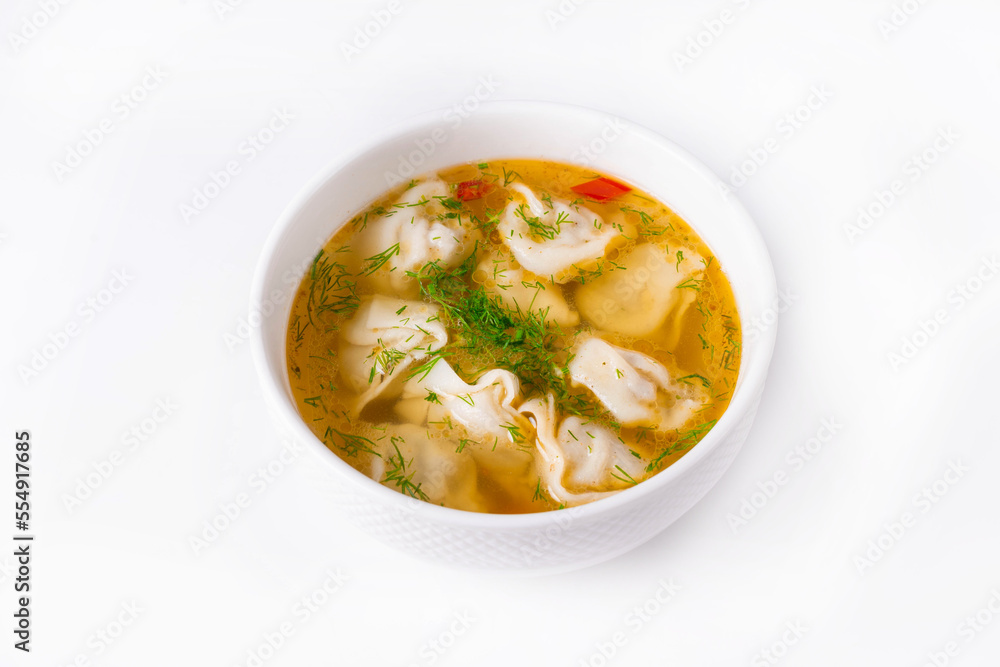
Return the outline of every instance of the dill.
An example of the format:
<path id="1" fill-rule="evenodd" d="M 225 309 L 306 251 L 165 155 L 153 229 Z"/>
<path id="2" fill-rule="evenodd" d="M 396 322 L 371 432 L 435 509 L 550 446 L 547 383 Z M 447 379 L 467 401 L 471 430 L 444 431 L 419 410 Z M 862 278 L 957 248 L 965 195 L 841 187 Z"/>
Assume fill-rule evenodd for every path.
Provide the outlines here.
<path id="1" fill-rule="evenodd" d="M 424 399 L 425 401 L 437 404 L 442 406 L 442 403 L 439 397 L 435 392 L 428 390 L 428 395 Z"/>
<path id="2" fill-rule="evenodd" d="M 699 380 L 706 389 L 711 389 L 711 383 L 708 379 L 701 375 L 697 374 L 691 374 L 686 376 L 678 378 L 678 382 L 683 382 L 686 384 L 693 384 L 690 380 L 693 378 Z"/>
<path id="3" fill-rule="evenodd" d="M 725 332 L 725 342 L 726 346 L 723 351 L 720 361 L 720 366 L 728 371 L 735 371 L 734 363 L 738 361 L 740 355 L 741 345 L 735 336 L 737 330 L 728 317 L 722 316 L 729 321 L 722 326 Z"/>
<path id="4" fill-rule="evenodd" d="M 357 283 L 353 275 L 344 264 L 336 260 L 336 255 L 350 251 L 348 246 L 343 246 L 330 254 L 321 249 L 314 258 L 309 274 L 309 283 L 306 310 L 309 323 L 318 329 L 317 319 L 327 324 L 326 320 L 331 317 L 348 317 L 359 307 L 360 299 L 356 291 Z M 300 337 L 305 328 L 304 324 L 296 334 Z M 331 325 L 325 331 L 335 330 L 335 326 Z"/>
<path id="5" fill-rule="evenodd" d="M 502 168 L 504 179 L 504 187 L 508 187 L 515 179 L 522 178 L 516 171 L 509 171 L 505 168 Z"/>
<path id="6" fill-rule="evenodd" d="M 525 438 L 520 427 L 517 426 L 508 422 L 501 427 L 507 430 L 513 442 L 518 443 L 524 442 Z"/>
<path id="7" fill-rule="evenodd" d="M 665 226 L 655 224 L 655 220 L 653 216 L 645 211 L 627 205 L 619 208 L 622 212 L 627 214 L 631 213 L 638 216 L 641 234 L 645 236 L 659 236 L 665 234 L 669 225 Z"/>
<path id="8" fill-rule="evenodd" d="M 381 458 L 381 455 L 374 449 L 375 443 L 369 439 L 362 436 L 348 433 L 344 433 L 335 429 L 328 427 L 323 437 L 323 441 L 328 441 L 342 450 L 347 456 L 356 457 L 362 452 L 370 453 Z M 334 440 L 334 436 L 339 436 L 342 442 L 338 443 Z"/>
<path id="9" fill-rule="evenodd" d="M 647 472 L 652 472 L 658 468 L 666 457 L 681 451 L 685 451 L 689 449 L 699 442 L 704 436 L 717 422 L 717 420 L 712 420 L 694 427 L 686 431 L 678 431 L 678 438 L 670 445 L 654 458 L 646 468 Z"/>
<path id="10" fill-rule="evenodd" d="M 541 486 L 541 480 L 540 476 L 537 480 L 536 487 L 532 500 L 534 502 L 541 501 L 545 502 L 548 498 Z"/>
<path id="11" fill-rule="evenodd" d="M 439 200 L 443 206 L 447 209 L 454 211 L 459 210 L 463 208 L 463 204 L 459 201 L 453 197 L 435 196 L 435 199 Z"/>
<path id="12" fill-rule="evenodd" d="M 695 291 L 701 291 L 701 283 L 704 282 L 704 279 L 696 279 L 692 277 L 687 279 L 676 287 L 676 289 L 691 289 Z"/>
<path id="13" fill-rule="evenodd" d="M 636 485 L 638 482 L 630 475 L 619 465 L 615 465 L 615 469 L 621 473 L 621 477 L 613 471 L 611 474 L 614 478 L 631 485 Z"/>
<path id="14" fill-rule="evenodd" d="M 412 480 L 415 471 L 407 472 L 408 466 L 412 465 L 412 458 L 408 463 L 401 453 L 394 437 L 391 442 L 396 454 L 388 456 L 386 471 L 382 482 L 393 482 L 398 490 L 420 500 L 428 500 L 428 496 L 421 490 L 421 484 L 414 484 Z"/>
<path id="15" fill-rule="evenodd" d="M 391 375 L 400 362 L 406 357 L 407 354 L 395 348 L 383 348 L 381 351 L 372 353 L 368 358 L 374 358 L 369 378 L 369 384 L 373 383 L 376 374 L 380 374 Z M 377 342 L 381 346 L 381 338 Z"/>
<path id="16" fill-rule="evenodd" d="M 490 367 L 508 370 L 518 376 L 529 394 L 531 389 L 542 395 L 551 391 L 561 400 L 568 396 L 564 374 L 560 367 L 560 354 L 565 354 L 565 345 L 560 344 L 563 333 L 557 323 L 547 320 L 547 312 L 507 306 L 500 295 L 491 293 L 481 286 L 473 285 L 467 279 L 477 267 L 475 252 L 456 269 L 445 269 L 437 262 L 428 263 L 416 273 L 408 274 L 418 279 L 423 300 L 438 306 L 444 323 L 456 334 L 451 343 L 411 372 L 411 376 L 429 372 L 437 358 L 456 350 L 466 350 L 490 363 Z"/>
<path id="17" fill-rule="evenodd" d="M 524 203 L 515 208 L 515 215 L 523 220 L 526 224 L 529 230 L 529 235 L 538 239 L 552 240 L 559 236 L 561 224 L 568 219 L 568 215 L 562 213 L 558 216 L 554 224 L 545 223 L 540 217 L 531 216 L 526 213 L 527 207 Z"/>
<path id="18" fill-rule="evenodd" d="M 304 403 L 308 404 L 314 408 L 321 407 L 323 411 L 328 413 L 329 411 L 323 402 L 322 395 L 302 399 Z"/>
<path id="19" fill-rule="evenodd" d="M 369 263 L 362 271 L 361 275 L 370 276 L 387 263 L 394 256 L 400 254 L 400 244 L 397 242 L 382 252 L 367 258 L 364 261 Z"/>
<path id="20" fill-rule="evenodd" d="M 411 379 L 417 376 L 420 381 L 424 380 L 431 371 L 437 362 L 449 354 L 443 347 L 439 349 L 429 353 L 428 357 L 423 360 L 411 370 L 406 379 Z"/>

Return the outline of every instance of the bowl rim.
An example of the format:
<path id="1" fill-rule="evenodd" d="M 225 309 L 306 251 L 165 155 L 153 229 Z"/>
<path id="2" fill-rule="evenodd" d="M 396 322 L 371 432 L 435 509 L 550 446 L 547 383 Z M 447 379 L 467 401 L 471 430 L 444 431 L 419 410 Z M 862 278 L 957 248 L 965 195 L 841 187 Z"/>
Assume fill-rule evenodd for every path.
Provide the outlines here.
<path id="1" fill-rule="evenodd" d="M 578 506 L 529 514 L 482 513 L 445 507 L 414 499 L 373 480 L 344 461 L 319 440 L 302 419 L 294 404 L 270 369 L 263 325 L 251 328 L 251 349 L 258 377 L 266 400 L 285 425 L 344 481 L 357 488 L 358 492 L 373 494 L 378 501 L 412 518 L 432 523 L 505 532 L 548 526 L 570 516 L 574 521 L 612 513 L 645 497 L 661 492 L 707 457 L 733 430 L 747 412 L 754 408 L 753 403 L 764 384 L 778 330 L 776 321 L 760 332 L 755 342 L 757 349 L 749 362 L 742 356 L 737 382 L 738 387 L 725 411 L 706 436 L 674 463 L 650 478 L 610 496 Z M 653 144 L 674 154 L 699 176 L 715 184 L 720 195 L 730 199 L 729 204 L 751 243 L 744 251 L 755 254 L 767 270 L 756 276 L 761 288 L 768 292 L 768 304 L 778 297 L 772 261 L 760 231 L 742 204 L 717 175 L 680 145 L 643 125 L 608 112 L 579 105 L 537 100 L 483 101 L 474 116 L 524 114 L 549 112 L 587 116 L 593 121 L 625 120 L 628 131 Z M 285 235 L 302 210 L 329 182 L 380 145 L 439 127 L 445 108 L 419 114 L 391 125 L 346 149 L 313 176 L 292 199 L 277 219 L 262 248 L 254 273 L 249 302 L 251 312 L 264 303 L 273 261 Z M 746 319 L 737 300 L 742 332 L 746 332 Z M 697 223 L 687 222 L 698 233 Z"/>

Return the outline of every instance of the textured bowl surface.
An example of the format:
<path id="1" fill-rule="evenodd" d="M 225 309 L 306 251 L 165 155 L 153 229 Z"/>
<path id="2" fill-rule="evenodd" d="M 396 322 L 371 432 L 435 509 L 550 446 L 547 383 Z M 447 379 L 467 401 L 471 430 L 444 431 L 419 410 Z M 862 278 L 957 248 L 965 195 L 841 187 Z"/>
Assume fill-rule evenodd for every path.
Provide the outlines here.
<path id="1" fill-rule="evenodd" d="M 316 455 L 311 464 L 318 484 L 330 494 L 332 509 L 345 512 L 352 522 L 384 542 L 412 554 L 453 565 L 493 571 L 556 572 L 588 566 L 623 553 L 654 537 L 701 499 L 729 467 L 747 437 L 762 393 L 777 327 L 749 330 L 747 323 L 773 312 L 777 289 L 766 248 L 750 217 L 715 175 L 675 144 L 644 128 L 600 112 L 579 107 L 535 102 L 486 103 L 466 119 L 436 113 L 415 119 L 375 139 L 322 172 L 286 209 L 263 250 L 251 295 L 251 311 L 266 312 L 279 305 L 253 332 L 253 353 L 265 395 L 279 422 Z M 291 299 L 305 270 L 323 243 L 347 220 L 396 183 L 454 164 L 504 158 L 532 158 L 584 164 L 633 184 L 655 196 L 684 218 L 710 247 L 731 281 L 744 331 L 739 380 L 730 407 L 706 437 L 675 464 L 650 479 L 605 499 L 576 508 L 531 515 L 487 515 L 448 509 L 417 501 L 373 482 L 342 461 L 311 433 L 296 411 L 285 367 L 285 337 Z"/>

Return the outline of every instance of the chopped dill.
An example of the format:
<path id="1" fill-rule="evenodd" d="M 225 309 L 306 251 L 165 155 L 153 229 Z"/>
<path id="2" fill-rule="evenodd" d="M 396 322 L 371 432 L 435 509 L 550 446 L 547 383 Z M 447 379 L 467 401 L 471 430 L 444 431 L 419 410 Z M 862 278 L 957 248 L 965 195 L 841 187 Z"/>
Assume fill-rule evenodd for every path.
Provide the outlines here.
<path id="1" fill-rule="evenodd" d="M 619 465 L 616 465 L 615 468 L 620 475 L 612 471 L 611 474 L 614 478 L 631 485 L 636 485 L 638 482 L 628 473 Z"/>
<path id="2" fill-rule="evenodd" d="M 406 357 L 407 354 L 395 348 L 384 348 L 380 351 L 374 352 L 368 358 L 374 358 L 368 381 L 370 385 L 377 374 L 391 375 L 400 362 Z M 379 339 L 379 345 L 381 346 L 381 340 Z"/>
<path id="3" fill-rule="evenodd" d="M 328 427 L 323 437 L 323 441 L 328 441 L 343 451 L 347 456 L 356 457 L 362 452 L 370 453 L 381 458 L 381 455 L 374 449 L 375 443 L 369 439 L 362 436 L 348 433 L 344 433 L 331 427 Z M 338 436 L 341 440 L 340 444 L 335 441 L 334 436 Z"/>
<path id="4" fill-rule="evenodd" d="M 554 224 L 549 224 L 545 222 L 539 217 L 530 216 L 527 212 L 528 208 L 525 204 L 521 204 L 515 210 L 515 216 L 520 217 L 525 223 L 529 230 L 529 235 L 535 238 L 550 240 L 555 239 L 560 233 L 561 224 L 568 219 L 568 215 L 564 213 L 560 213 Z"/>
<path id="5" fill-rule="evenodd" d="M 361 275 L 366 276 L 370 276 L 389 261 L 392 257 L 400 253 L 400 244 L 397 242 L 385 250 L 371 257 L 366 258 L 364 261 L 369 263 L 362 271 Z"/>
<path id="6" fill-rule="evenodd" d="M 663 461 L 666 457 L 681 451 L 685 451 L 689 449 L 699 442 L 704 436 L 717 422 L 717 420 L 711 420 L 685 431 L 678 431 L 678 437 L 672 444 L 668 446 L 653 459 L 646 468 L 647 472 L 652 472 L 659 468 Z"/>
<path id="7" fill-rule="evenodd" d="M 677 382 L 682 382 L 686 384 L 693 384 L 690 380 L 693 378 L 699 380 L 706 389 L 711 389 L 711 383 L 708 379 L 701 375 L 697 374 L 691 374 L 686 376 L 678 378 Z"/>
<path id="8" fill-rule="evenodd" d="M 509 171 L 505 168 L 502 168 L 504 180 L 503 185 L 507 188 L 515 179 L 519 179 L 522 177 L 515 171 Z"/>
<path id="9" fill-rule="evenodd" d="M 329 323 L 329 319 L 339 317 L 350 317 L 361 303 L 357 291 L 357 283 L 354 276 L 345 265 L 321 249 L 313 260 L 309 274 L 309 283 L 306 310 L 309 323 L 323 332 L 335 330 L 337 325 Z M 334 255 L 349 252 L 349 246 L 343 246 L 335 251 Z M 317 319 L 324 324 L 326 328 L 320 328 Z M 304 324 L 300 332 L 305 329 Z"/>
<path id="10" fill-rule="evenodd" d="M 385 474 L 382 482 L 393 482 L 400 491 L 420 500 L 428 500 L 428 496 L 421 488 L 421 484 L 414 484 L 411 480 L 416 471 L 407 472 L 408 466 L 412 465 L 412 458 L 408 463 L 401 453 L 395 437 L 391 441 L 396 454 L 388 456 Z"/>
<path id="11" fill-rule="evenodd" d="M 696 279 L 691 277 L 682 282 L 681 284 L 677 285 L 676 289 L 691 289 L 695 291 L 701 291 L 701 283 L 704 282 L 704 279 Z"/>

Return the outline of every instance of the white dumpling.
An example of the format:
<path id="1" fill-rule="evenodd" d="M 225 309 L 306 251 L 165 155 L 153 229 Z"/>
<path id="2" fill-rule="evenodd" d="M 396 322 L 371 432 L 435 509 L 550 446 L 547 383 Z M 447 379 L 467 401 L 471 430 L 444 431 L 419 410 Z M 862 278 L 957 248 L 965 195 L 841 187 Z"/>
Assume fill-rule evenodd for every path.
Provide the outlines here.
<path id="1" fill-rule="evenodd" d="M 363 301 L 352 319 L 346 323 L 341 333 L 339 356 L 340 373 L 359 395 L 352 410 L 357 415 L 366 404 L 387 390 L 415 362 L 420 360 L 447 344 L 447 331 L 438 317 L 438 307 L 418 301 L 409 301 L 376 295 Z"/>
<path id="2" fill-rule="evenodd" d="M 693 250 L 683 249 L 671 256 L 659 246 L 646 242 L 636 247 L 623 259 L 617 262 L 619 266 L 580 286 L 575 293 L 576 304 L 585 319 L 601 329 L 627 335 L 646 336 L 661 327 L 670 314 L 678 321 L 695 298 L 697 283 L 705 268 L 701 256 Z"/>
<path id="3" fill-rule="evenodd" d="M 568 366 L 572 384 L 586 386 L 621 424 L 627 426 L 651 426 L 661 429 L 679 428 L 704 403 L 704 390 L 701 384 L 676 383 L 662 364 L 641 353 L 617 347 L 597 337 L 592 337 L 584 340 L 575 347 L 574 355 Z"/>
<path id="4" fill-rule="evenodd" d="M 385 215 L 369 220 L 352 242 L 353 253 L 359 262 L 357 269 L 365 279 L 374 282 L 378 288 L 403 296 L 416 296 L 419 283 L 406 272 L 418 273 L 425 264 L 436 261 L 444 268 L 455 267 L 471 254 L 475 246 L 475 235 L 462 225 L 459 217 L 447 217 L 453 214 L 442 202 L 451 196 L 448 185 L 439 179 L 429 179 L 407 190 L 396 203 L 388 208 Z M 384 254 L 390 255 L 382 265 L 376 268 Z"/>
<path id="5" fill-rule="evenodd" d="M 526 421 L 512 405 L 519 400 L 520 383 L 516 375 L 506 370 L 494 369 L 485 373 L 471 385 L 462 380 L 447 362 L 439 359 L 425 375 L 413 377 L 403 386 L 402 396 L 396 408 L 398 414 L 406 420 L 419 425 L 440 421 L 449 416 L 472 433 L 518 444 L 525 441 L 528 437 Z"/>
<path id="6" fill-rule="evenodd" d="M 546 321 L 554 322 L 564 328 L 577 326 L 580 316 L 568 305 L 559 286 L 551 282 L 547 275 L 543 278 L 518 266 L 510 255 L 493 254 L 483 259 L 478 266 L 476 274 L 482 277 L 483 283 L 490 292 L 499 295 L 506 306 L 512 310 L 524 313 L 531 311 L 541 313 Z"/>
<path id="7" fill-rule="evenodd" d="M 553 198 L 551 207 L 537 198 L 530 188 L 522 184 L 514 184 L 510 186 L 512 197 L 505 210 L 498 227 L 503 240 L 523 267 L 537 274 L 554 276 L 557 283 L 565 282 L 575 277 L 576 272 L 572 270 L 573 265 L 585 265 L 603 257 L 609 243 L 621 233 L 618 228 L 605 223 L 598 214 L 582 206 L 571 206 L 565 201 Z M 546 236 L 538 235 L 540 229 Z"/>
<path id="8" fill-rule="evenodd" d="M 387 437 L 380 439 L 379 445 L 381 458 L 374 457 L 375 463 L 372 468 L 371 477 L 386 486 L 431 503 L 469 511 L 485 511 L 486 507 L 478 487 L 478 475 L 475 461 L 470 455 L 457 453 L 454 443 L 447 439 L 431 437 L 426 428 L 410 425 L 387 426 Z"/>
<path id="9" fill-rule="evenodd" d="M 537 448 L 540 455 L 539 472 L 548 494 L 556 501 L 569 505 L 589 502 L 610 495 L 639 481 L 643 474 L 646 463 L 627 448 L 612 431 L 602 426 L 587 422 L 577 416 L 570 416 L 557 425 L 557 415 L 551 393 L 546 400 L 536 398 L 525 402 L 521 407 L 521 411 L 532 416 L 536 432 Z"/>

